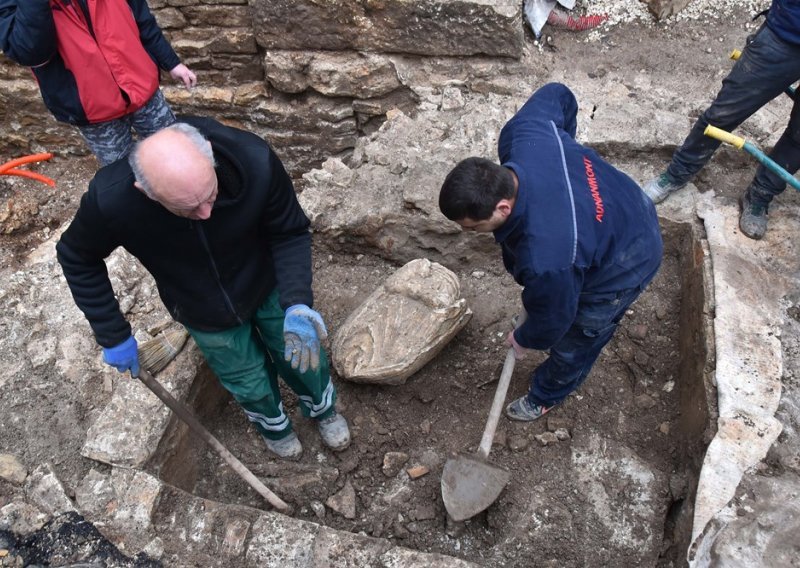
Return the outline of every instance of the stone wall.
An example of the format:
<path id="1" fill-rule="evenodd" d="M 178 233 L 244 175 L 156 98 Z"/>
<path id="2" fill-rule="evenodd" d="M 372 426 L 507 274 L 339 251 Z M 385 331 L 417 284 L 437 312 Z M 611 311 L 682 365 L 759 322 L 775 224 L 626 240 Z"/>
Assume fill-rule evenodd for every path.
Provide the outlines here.
<path id="1" fill-rule="evenodd" d="M 393 107 L 410 112 L 421 99 L 398 67 L 410 58 L 419 62 L 441 56 L 520 58 L 523 46 L 522 1 L 510 0 L 325 0 L 149 0 L 149 6 L 181 59 L 198 74 L 198 87 L 189 92 L 174 85 L 166 73 L 162 80 L 166 96 L 177 112 L 213 116 L 229 124 L 252 130 L 270 141 L 296 177 L 330 157 L 347 157 L 360 135 L 374 131 Z M 57 123 L 44 108 L 31 73 L 0 55 L 0 156 L 11 157 L 37 151 L 52 151 L 63 156 L 87 153 L 76 130 Z"/>

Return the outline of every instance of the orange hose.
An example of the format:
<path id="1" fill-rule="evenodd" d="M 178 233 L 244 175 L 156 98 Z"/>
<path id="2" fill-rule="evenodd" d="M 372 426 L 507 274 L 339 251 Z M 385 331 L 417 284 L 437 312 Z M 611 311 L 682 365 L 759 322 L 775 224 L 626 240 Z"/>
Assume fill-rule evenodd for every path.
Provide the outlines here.
<path id="1" fill-rule="evenodd" d="M 9 169 L 5 169 L 0 171 L 0 175 L 9 175 L 28 178 L 44 183 L 52 187 L 56 185 L 54 180 L 48 177 L 38 173 L 25 170 Z"/>
<path id="2" fill-rule="evenodd" d="M 20 165 L 36 162 L 49 160 L 53 157 L 53 153 L 38 153 L 40 154 L 29 155 L 12 160 L 0 165 L 0 174 L 6 171 L 14 168 Z"/>

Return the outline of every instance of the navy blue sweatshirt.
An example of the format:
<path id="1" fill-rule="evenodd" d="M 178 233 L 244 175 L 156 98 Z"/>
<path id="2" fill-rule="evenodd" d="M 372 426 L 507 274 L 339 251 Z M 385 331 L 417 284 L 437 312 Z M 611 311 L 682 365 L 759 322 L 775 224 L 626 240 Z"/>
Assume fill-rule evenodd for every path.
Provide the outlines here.
<path id="1" fill-rule="evenodd" d="M 282 308 L 297 304 L 313 305 L 310 224 L 298 202 L 289 176 L 266 142 L 254 135 L 205 118 L 182 118 L 202 132 L 212 142 L 220 191 L 209 219 L 198 221 L 176 216 L 135 188 L 133 172 L 125 159 L 99 170 L 85 193 L 75 217 L 57 245 L 57 256 L 75 301 L 86 316 L 101 347 L 111 347 L 127 339 L 132 329 L 121 313 L 103 261 L 119 245 L 138 258 L 155 279 L 163 303 L 177 321 L 202 331 L 218 331 L 240 325 L 249 319 L 271 291 L 277 287 Z"/>
<path id="2" fill-rule="evenodd" d="M 767 16 L 767 24 L 770 28 L 777 35 L 786 42 L 794 44 L 800 44 L 800 0 L 773 0 Z"/>
<path id="3" fill-rule="evenodd" d="M 563 337 L 576 317 L 579 303 L 612 298 L 621 291 L 646 285 L 658 271 L 663 251 L 658 219 L 653 204 L 633 180 L 600 158 L 597 153 L 575 141 L 577 102 L 571 91 L 563 84 L 551 83 L 539 89 L 503 128 L 498 142 L 500 162 L 515 173 L 519 181 L 519 189 L 511 215 L 493 234 L 501 246 L 505 267 L 523 287 L 522 300 L 529 318 L 515 333 L 515 338 L 522 347 L 547 350 Z"/>

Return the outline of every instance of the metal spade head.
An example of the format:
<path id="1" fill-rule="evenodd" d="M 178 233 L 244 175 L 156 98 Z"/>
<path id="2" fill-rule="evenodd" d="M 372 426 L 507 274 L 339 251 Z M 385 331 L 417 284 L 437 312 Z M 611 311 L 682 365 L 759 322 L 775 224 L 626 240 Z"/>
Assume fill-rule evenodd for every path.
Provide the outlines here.
<path id="1" fill-rule="evenodd" d="M 503 468 L 491 465 L 484 460 L 477 456 L 463 454 L 447 461 L 444 467 L 441 484 L 443 501 L 446 509 L 451 518 L 456 521 L 462 521 L 472 517 L 489 507 L 498 497 L 511 478 L 511 474 Z"/>

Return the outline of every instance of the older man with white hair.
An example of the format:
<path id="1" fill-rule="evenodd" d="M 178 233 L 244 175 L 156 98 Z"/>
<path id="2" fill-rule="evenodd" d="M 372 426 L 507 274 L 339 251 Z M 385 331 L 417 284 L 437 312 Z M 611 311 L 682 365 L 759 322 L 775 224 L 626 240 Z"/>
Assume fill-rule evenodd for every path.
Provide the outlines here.
<path id="1" fill-rule="evenodd" d="M 120 160 L 98 171 L 84 195 L 77 214 L 57 245 L 58 258 L 76 303 L 87 317 L 107 363 L 124 372 L 138 373 L 137 345 L 115 297 L 103 260 L 120 245 L 138 258 L 155 279 L 162 301 L 175 319 L 185 325 L 226 389 L 234 396 L 261 434 L 269 450 L 283 458 L 294 459 L 302 454 L 302 446 L 283 407 L 277 380 L 279 374 L 299 398 L 302 414 L 316 420 L 324 443 L 333 450 L 344 450 L 351 442 L 347 422 L 335 409 L 336 392 L 330 378 L 327 356 L 319 343 L 327 334 L 322 317 L 313 308 L 310 223 L 297 201 L 293 185 L 281 162 L 266 142 L 254 135 L 205 118 L 192 117 L 164 129 L 137 144 L 127 161 Z"/>

